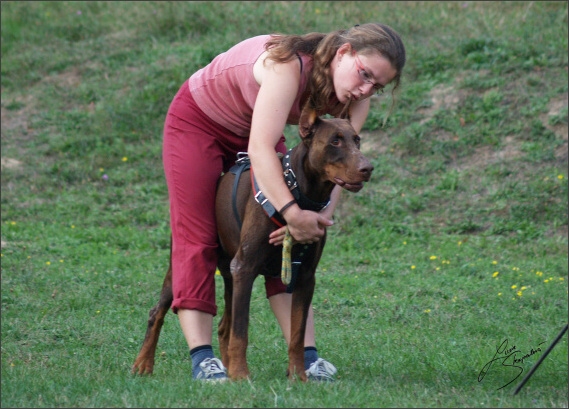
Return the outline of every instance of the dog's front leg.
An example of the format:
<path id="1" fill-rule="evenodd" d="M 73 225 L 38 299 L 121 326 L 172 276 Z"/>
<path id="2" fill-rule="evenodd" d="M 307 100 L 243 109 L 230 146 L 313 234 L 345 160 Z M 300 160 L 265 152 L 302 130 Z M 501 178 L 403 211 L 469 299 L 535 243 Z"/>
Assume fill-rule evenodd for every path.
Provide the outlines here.
<path id="1" fill-rule="evenodd" d="M 248 378 L 249 372 L 246 358 L 246 354 L 248 343 L 248 331 L 250 307 L 250 301 L 252 292 L 252 288 L 255 276 L 251 269 L 246 268 L 242 263 L 238 262 L 236 257 L 232 262 L 231 269 L 233 281 L 233 295 L 231 325 L 231 332 L 229 340 L 228 353 L 228 373 L 229 377 L 235 380 Z"/>
<path id="2" fill-rule="evenodd" d="M 308 277 L 297 284 L 292 296 L 291 321 L 291 337 L 288 351 L 289 359 L 289 364 L 287 372 L 289 379 L 293 379 L 296 375 L 301 381 L 307 381 L 307 377 L 304 368 L 304 342 L 308 313 L 314 291 L 315 283 L 314 273 L 310 274 L 306 272 L 301 272 L 300 276 L 304 275 Z"/>

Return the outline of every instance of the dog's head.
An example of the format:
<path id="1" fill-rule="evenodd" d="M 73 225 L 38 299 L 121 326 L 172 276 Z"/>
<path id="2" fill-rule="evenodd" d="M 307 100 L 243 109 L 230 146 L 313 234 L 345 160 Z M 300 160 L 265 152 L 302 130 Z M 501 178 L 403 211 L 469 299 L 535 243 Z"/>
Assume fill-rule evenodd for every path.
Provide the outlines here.
<path id="1" fill-rule="evenodd" d="M 304 164 L 319 174 L 321 182 L 328 181 L 338 185 L 350 191 L 355 192 L 361 190 L 365 181 L 369 181 L 373 168 L 370 162 L 360 151 L 360 137 L 350 123 L 348 111 L 346 108 L 341 118 L 322 119 L 318 117 L 317 112 L 309 107 L 305 107 L 301 115 L 299 126 L 299 132 L 303 142 L 308 151 L 308 159 Z"/>

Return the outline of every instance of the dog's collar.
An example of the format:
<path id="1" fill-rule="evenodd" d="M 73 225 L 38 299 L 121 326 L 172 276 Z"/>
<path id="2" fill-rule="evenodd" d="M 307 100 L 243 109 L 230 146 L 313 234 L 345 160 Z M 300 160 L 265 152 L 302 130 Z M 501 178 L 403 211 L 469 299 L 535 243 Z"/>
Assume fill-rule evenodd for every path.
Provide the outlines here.
<path id="1" fill-rule="evenodd" d="M 326 208 L 330 203 L 330 198 L 324 202 L 317 202 L 310 199 L 303 194 L 299 189 L 295 174 L 290 163 L 290 157 L 292 149 L 289 149 L 283 158 L 282 163 L 284 179 L 288 187 L 301 209 L 306 210 L 310 210 L 318 212 Z"/>
<path id="2" fill-rule="evenodd" d="M 282 160 L 283 174 L 286 183 L 300 208 L 304 210 L 310 210 L 318 212 L 326 208 L 330 203 L 330 198 L 324 202 L 317 202 L 310 199 L 300 192 L 296 178 L 290 163 L 290 156 L 292 149 L 289 149 Z M 282 216 L 268 200 L 260 189 L 256 181 L 247 153 L 241 151 L 238 156 L 237 164 L 234 168 L 238 166 L 247 166 L 250 170 L 251 182 L 255 199 L 263 208 L 268 217 L 279 227 L 286 225 L 286 222 Z M 236 210 L 233 211 L 237 214 Z"/>

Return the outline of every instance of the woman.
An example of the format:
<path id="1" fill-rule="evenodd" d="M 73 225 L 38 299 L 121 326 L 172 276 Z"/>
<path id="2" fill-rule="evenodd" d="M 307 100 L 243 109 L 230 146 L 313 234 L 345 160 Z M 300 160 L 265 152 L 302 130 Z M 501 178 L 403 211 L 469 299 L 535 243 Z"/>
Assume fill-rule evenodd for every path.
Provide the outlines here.
<path id="1" fill-rule="evenodd" d="M 397 89 L 405 60 L 405 50 L 399 35 L 387 25 L 371 23 L 325 34 L 312 33 L 301 36 L 267 35 L 250 38 L 236 45 L 191 76 L 182 86 L 169 107 L 164 128 L 163 159 L 169 194 L 172 237 L 173 288 L 174 298 L 172 309 L 178 315 L 181 327 L 189 347 L 193 366 L 192 375 L 194 379 L 219 381 L 228 378 L 220 360 L 214 357 L 212 345 L 213 318 L 217 312 L 215 301 L 215 281 L 217 237 L 214 210 L 216 185 L 221 174 L 234 164 L 237 152 L 248 151 L 259 187 L 287 222 L 290 233 L 298 243 L 311 243 L 319 240 L 333 223 L 332 216 L 340 194 L 340 187 L 335 188 L 329 206 L 320 213 L 300 209 L 296 204 L 289 205 L 293 198 L 283 179 L 281 164 L 275 152 L 286 152 L 283 130 L 286 124 L 298 124 L 301 109 L 306 102 L 316 109 L 320 115 L 329 114 L 337 117 L 348 104 L 354 129 L 359 132 L 364 123 L 370 106 L 369 97 L 392 82 Z M 315 346 L 313 312 L 311 306 L 305 336 L 305 367 L 309 379 L 332 380 L 337 368 L 318 356 Z M 265 279 L 266 294 L 288 344 L 290 338 L 290 318 L 291 298 L 279 277 Z M 282 227 L 271 234 L 269 242 L 275 245 L 283 244 L 284 232 Z"/>

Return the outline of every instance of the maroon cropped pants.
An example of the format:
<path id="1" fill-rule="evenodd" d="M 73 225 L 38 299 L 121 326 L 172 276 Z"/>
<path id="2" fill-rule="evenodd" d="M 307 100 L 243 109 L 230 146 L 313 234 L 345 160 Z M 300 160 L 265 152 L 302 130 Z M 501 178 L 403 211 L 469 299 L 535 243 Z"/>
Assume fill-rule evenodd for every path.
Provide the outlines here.
<path id="1" fill-rule="evenodd" d="M 193 99 L 186 81 L 175 96 L 170 106 L 165 120 L 163 144 L 163 161 L 170 203 L 170 219 L 172 235 L 173 302 L 172 311 L 177 314 L 178 309 L 194 309 L 216 315 L 218 310 L 215 301 L 215 273 L 217 260 L 216 249 L 218 245 L 217 238 L 215 212 L 215 199 L 217 183 L 223 171 L 227 172 L 234 163 L 238 152 L 247 151 L 248 139 L 234 134 L 209 118 L 197 105 Z M 279 277 L 265 279 L 265 284 L 267 297 L 286 291 L 286 288 Z M 279 152 L 285 153 L 286 149 L 283 136 L 275 149 Z"/>

